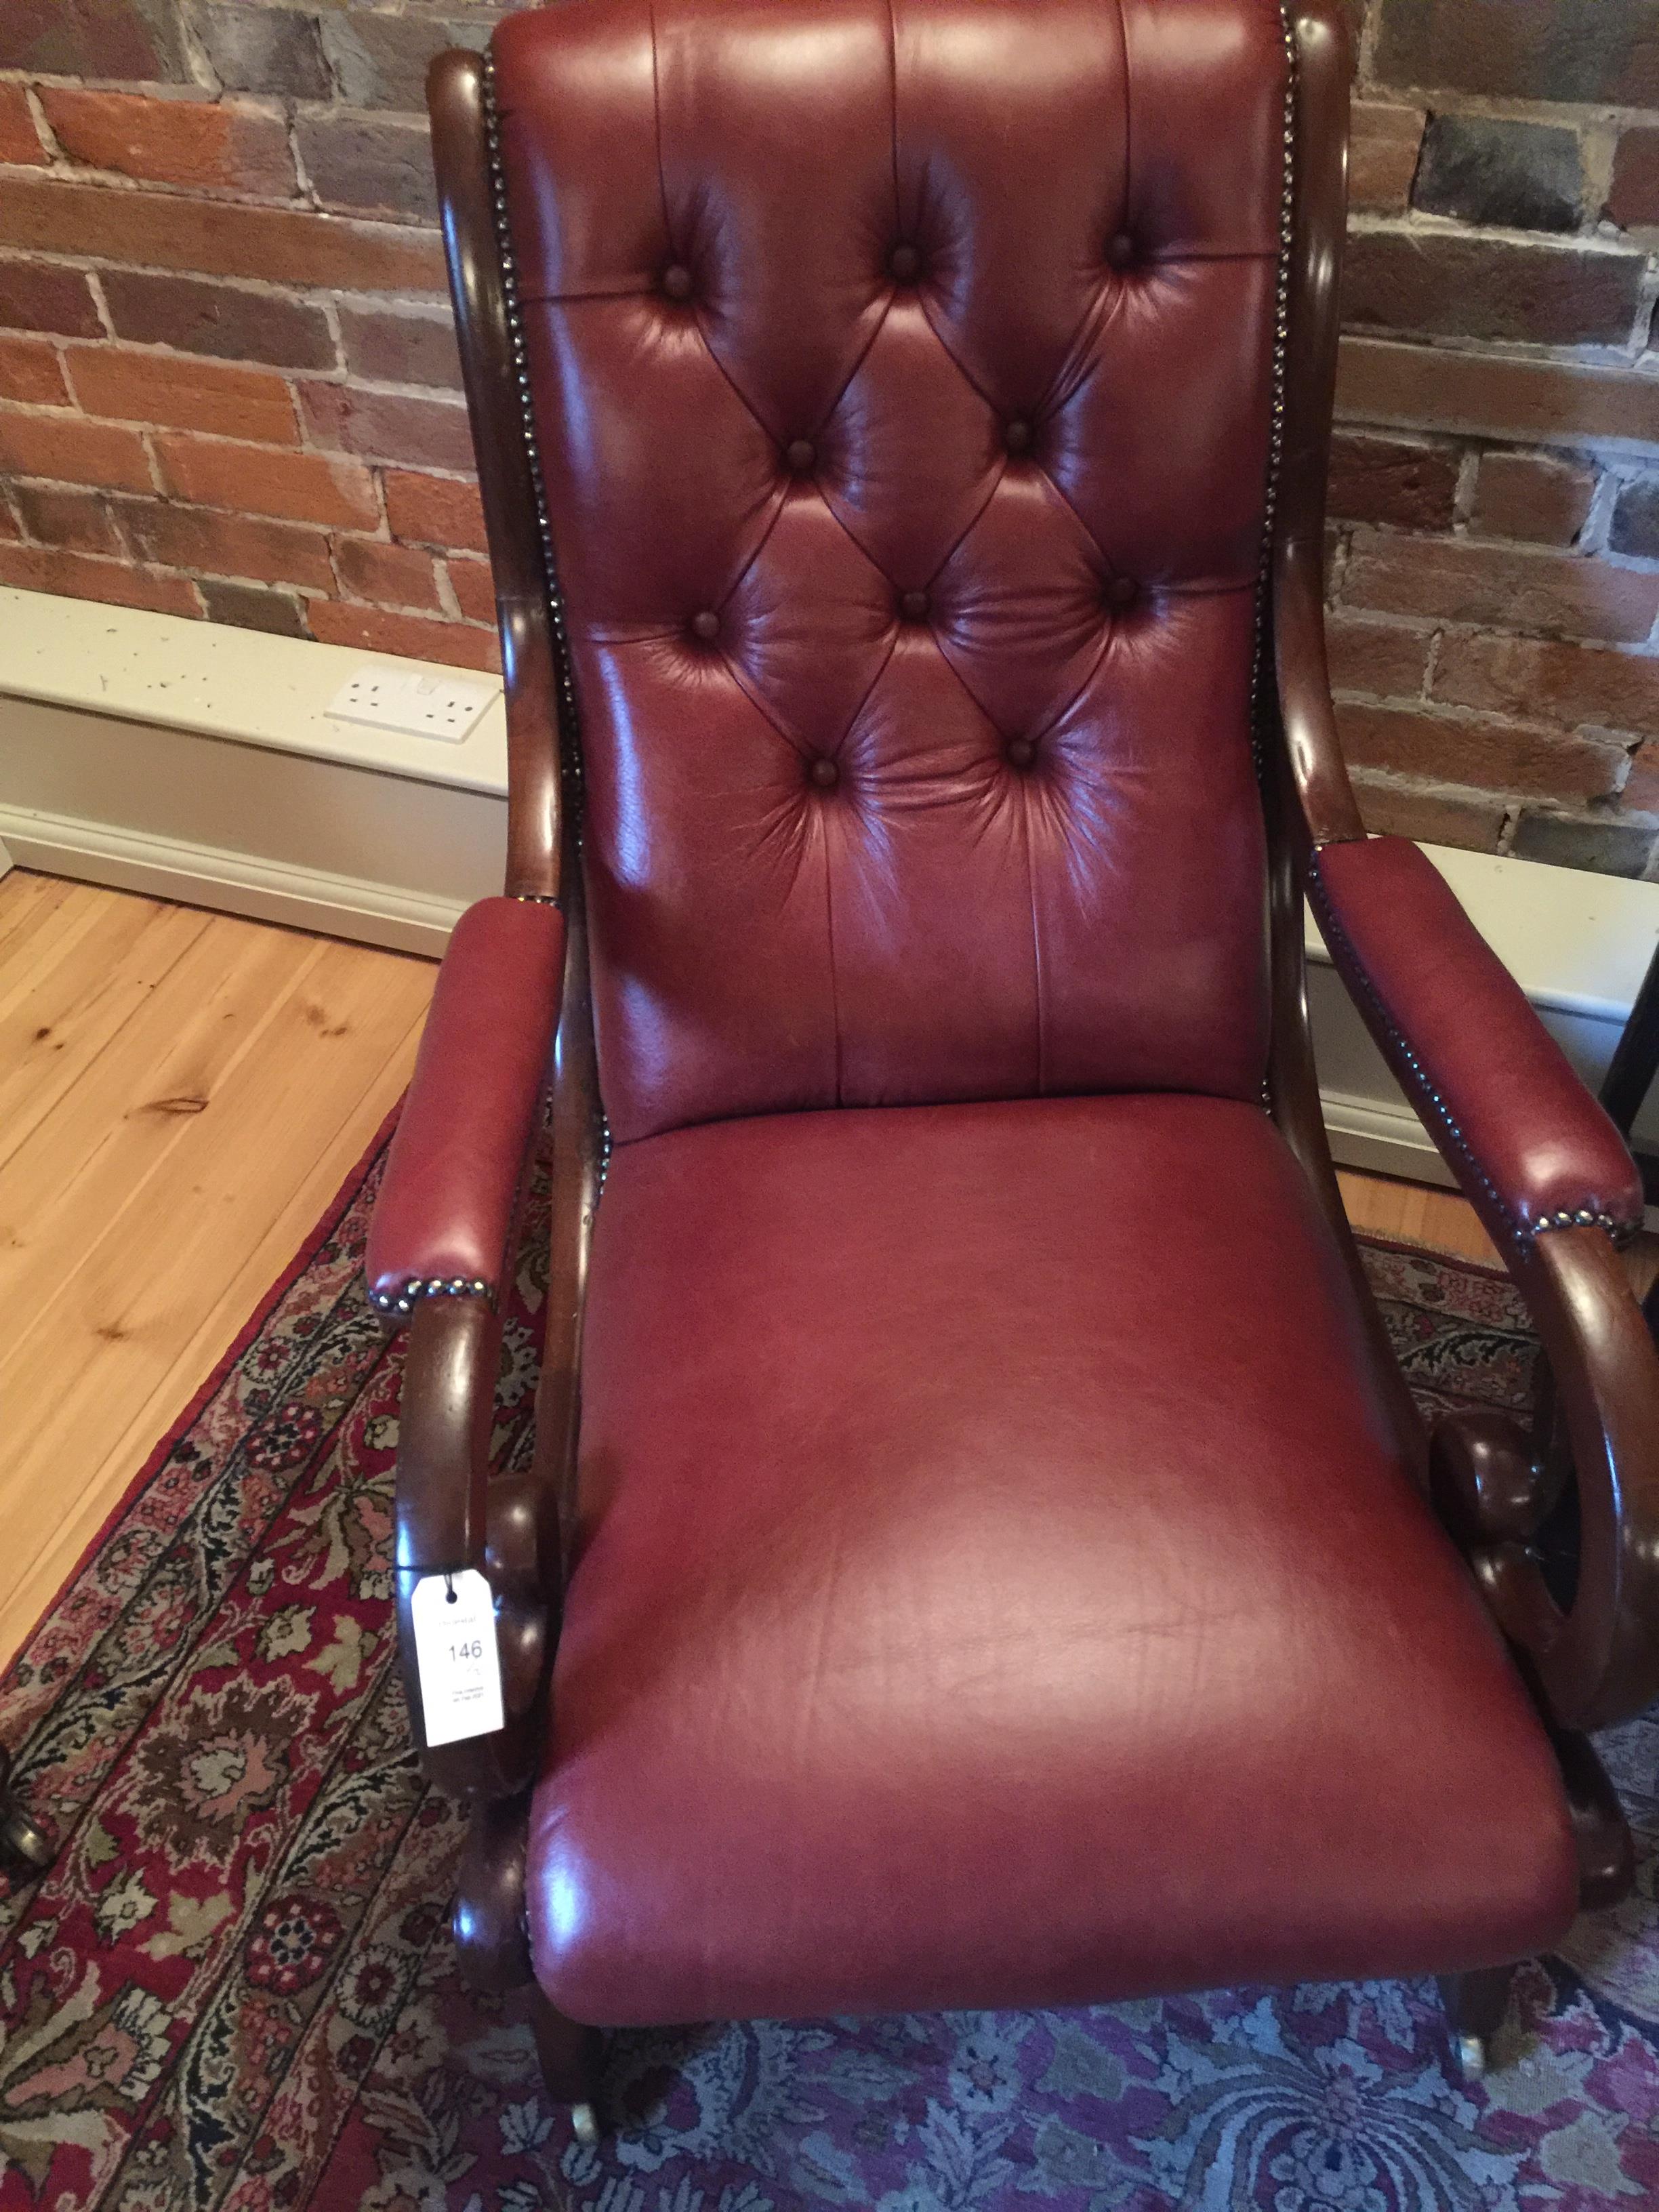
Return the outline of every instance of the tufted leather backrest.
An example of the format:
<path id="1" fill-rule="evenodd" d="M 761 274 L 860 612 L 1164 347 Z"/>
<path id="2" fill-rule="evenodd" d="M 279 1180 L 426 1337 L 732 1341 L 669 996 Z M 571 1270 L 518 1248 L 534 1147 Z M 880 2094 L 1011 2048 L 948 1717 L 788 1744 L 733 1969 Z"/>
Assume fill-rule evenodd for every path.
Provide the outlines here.
<path id="1" fill-rule="evenodd" d="M 602 1089 L 619 1140 L 696 1120 L 781 1109 L 1158 1088 L 1253 1097 L 1262 1082 L 1267 1021 L 1263 840 L 1248 732 L 1255 603 L 1266 499 L 1286 64 L 1277 0 L 571 0 L 506 21 L 494 40 L 501 149 L 531 385 L 581 720 L 586 789 L 585 844 Z"/>

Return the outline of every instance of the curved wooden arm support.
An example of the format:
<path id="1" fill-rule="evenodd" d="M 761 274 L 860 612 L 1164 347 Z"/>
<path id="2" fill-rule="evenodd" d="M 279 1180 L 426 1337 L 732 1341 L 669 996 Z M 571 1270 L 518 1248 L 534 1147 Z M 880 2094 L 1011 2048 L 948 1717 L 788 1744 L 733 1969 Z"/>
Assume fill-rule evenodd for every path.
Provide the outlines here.
<path id="1" fill-rule="evenodd" d="M 470 1986 L 489 1992 L 501 1992 L 529 1984 L 532 1978 L 526 1906 L 527 1808 L 523 1798 L 475 1803 L 458 1871 L 453 1921 L 458 1960 Z"/>
<path id="2" fill-rule="evenodd" d="M 1640 1711 L 1659 1692 L 1659 1354 L 1605 1228 L 1542 1226 L 1540 1206 L 1493 1206 L 1490 1188 L 1470 1191 L 1497 1233 L 1542 1339 L 1553 1386 L 1531 1436 L 1502 1418 L 1464 1413 L 1442 1420 L 1433 1437 L 1431 1484 L 1439 1510 L 1469 1558 L 1497 1618 L 1524 1660 L 1546 1712 L 1559 1731 L 1595 1729 Z M 1292 23 L 1297 70 L 1294 203 L 1282 481 L 1273 549 L 1272 623 L 1282 748 L 1274 772 L 1295 787 L 1290 836 L 1302 856 L 1361 842 L 1365 831 L 1343 761 L 1328 683 L 1323 608 L 1325 499 L 1338 351 L 1340 264 L 1346 224 L 1349 43 L 1340 0 L 1297 0 Z M 1604 1885 L 1619 1878 L 1611 1827 L 1595 1811 L 1613 1802 L 1592 1754 L 1567 1736 L 1562 1759 L 1588 1858 L 1601 1850 Z M 1577 1587 L 1565 1611 L 1547 1587 L 1533 1543 L 1569 1481 L 1577 1485 L 1581 1541 Z M 1563 1109 L 1562 1141 L 1573 1126 L 1583 1153 L 1610 1173 L 1619 1166 L 1571 1097 Z M 1300 901 L 1284 932 L 1288 963 L 1300 951 Z M 1447 1157 L 1461 1179 L 1474 1180 L 1475 1164 L 1449 1147 Z M 1489 1073 L 1494 1098 L 1502 1102 L 1508 1071 L 1495 1059 Z M 1291 1070 L 1310 1118 L 1316 1092 L 1304 1071 Z M 1531 1087 L 1534 1103 L 1547 1097 L 1541 1077 Z M 1532 1194 L 1522 1174 L 1505 1179 Z M 1322 1150 L 1314 1129 L 1303 1149 Z"/>
<path id="3" fill-rule="evenodd" d="M 410 1326 L 403 1395 L 394 1514 L 398 1637 L 411 1720 L 425 1776 L 448 1792 L 473 1800 L 506 1798 L 524 1791 L 536 1771 L 556 1597 L 543 1580 L 539 1562 L 548 1540 L 531 1479 L 508 1475 L 489 1480 L 489 1450 L 501 1341 L 500 1316 L 483 1299 L 424 1300 Z M 494 1734 L 436 1747 L 427 1747 L 410 1613 L 412 1589 L 422 1576 L 471 1569 L 484 1572 L 494 1593 L 506 1724 Z"/>
<path id="4" fill-rule="evenodd" d="M 1537 1237 L 1513 1270 L 1540 1332 L 1553 1378 L 1532 1437 L 1501 1416 L 1464 1414 L 1443 1419 L 1433 1437 L 1433 1483 L 1437 1504 L 1468 1555 L 1499 1626 L 1524 1657 L 1550 1717 L 1561 1728 L 1590 1731 L 1633 1717 L 1659 1696 L 1659 1358 L 1620 1261 L 1602 1231 L 1561 1230 Z M 1577 1585 L 1565 1609 L 1550 1590 L 1534 1544 L 1569 1480 L 1576 1483 L 1578 1519 Z"/>

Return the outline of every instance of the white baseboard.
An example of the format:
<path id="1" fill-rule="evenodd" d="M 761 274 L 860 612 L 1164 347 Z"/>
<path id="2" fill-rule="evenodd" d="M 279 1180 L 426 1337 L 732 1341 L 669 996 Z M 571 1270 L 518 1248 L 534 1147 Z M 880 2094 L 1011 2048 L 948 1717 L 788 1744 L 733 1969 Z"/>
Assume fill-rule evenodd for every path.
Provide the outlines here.
<path id="1" fill-rule="evenodd" d="M 0 849 L 13 865 L 276 923 L 437 957 L 466 902 L 375 882 L 155 835 L 125 832 L 79 818 L 0 806 Z"/>
<path id="2" fill-rule="evenodd" d="M 1406 1102 L 1353 1097 L 1322 1087 L 1321 1100 L 1333 1154 L 1340 1166 L 1451 1188 L 1455 1182 L 1413 1109 Z"/>

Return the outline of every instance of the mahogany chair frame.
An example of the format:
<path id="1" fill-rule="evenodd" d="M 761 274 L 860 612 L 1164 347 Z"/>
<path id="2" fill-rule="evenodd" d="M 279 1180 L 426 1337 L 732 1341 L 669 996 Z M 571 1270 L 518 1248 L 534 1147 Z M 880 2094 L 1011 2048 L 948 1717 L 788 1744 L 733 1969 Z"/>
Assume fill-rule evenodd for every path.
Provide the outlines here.
<path id="1" fill-rule="evenodd" d="M 1505 1256 L 1546 1347 L 1546 1380 L 1531 1431 L 1501 1416 L 1447 1416 L 1428 1433 L 1392 1357 L 1342 1206 L 1322 1115 L 1307 1012 L 1303 902 L 1315 853 L 1365 835 L 1339 746 L 1328 675 L 1322 611 L 1326 484 L 1336 374 L 1339 280 L 1346 215 L 1349 49 L 1342 0 L 1284 0 L 1290 73 L 1268 557 L 1264 564 L 1256 743 L 1269 850 L 1273 1010 L 1267 1101 L 1342 1247 L 1363 1304 L 1404 1449 L 1510 1643 L 1558 1750 L 1578 1835 L 1583 1903 L 1598 1906 L 1623 1895 L 1633 1875 L 1629 1829 L 1584 1732 L 1640 1711 L 1659 1688 L 1659 1361 L 1607 1230 L 1583 1224 L 1508 1237 Z M 487 1295 L 419 1299 L 410 1326 L 395 1512 L 400 1632 L 408 1653 L 408 1593 L 422 1573 L 481 1568 L 496 1595 L 507 1719 L 494 1736 L 424 1748 L 417 1682 L 408 1675 L 423 1771 L 472 1808 L 454 1920 L 464 1972 L 477 1987 L 499 1990 L 532 1981 L 524 1907 L 526 1815 L 542 1742 L 575 1481 L 580 1335 L 590 1233 L 609 1144 L 597 1085 L 580 872 L 580 748 L 507 236 L 489 59 L 450 51 L 434 62 L 428 94 L 450 279 L 495 585 L 505 670 L 509 761 L 508 896 L 560 905 L 568 927 L 565 992 L 550 1084 L 554 1189 L 551 1264 L 534 1464 L 528 1475 L 489 1478 L 486 1455 L 501 1323 Z M 535 1996 L 538 2039 L 551 2090 L 580 2108 L 593 2097 L 594 2038 Z M 1464 2063 L 1476 2068 L 1508 1996 L 1506 1969 L 1466 1978 L 1446 1991 Z M 1536 1540 L 1565 1492 L 1577 1498 L 1577 1586 L 1564 1610 L 1544 1577 Z"/>

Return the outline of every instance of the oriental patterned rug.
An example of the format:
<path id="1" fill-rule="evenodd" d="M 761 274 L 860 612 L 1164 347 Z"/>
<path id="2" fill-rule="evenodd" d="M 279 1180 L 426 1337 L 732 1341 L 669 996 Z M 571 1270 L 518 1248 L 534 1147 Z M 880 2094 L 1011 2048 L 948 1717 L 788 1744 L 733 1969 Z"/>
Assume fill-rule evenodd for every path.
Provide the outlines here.
<path id="1" fill-rule="evenodd" d="M 369 1159 L 103 1534 L 0 1686 L 0 1733 L 17 1748 L 21 1791 L 63 1840 L 57 1864 L 37 1887 L 0 1896 L 0 2207 L 70 2212 L 285 2212 L 364 2207 L 390 2212 L 786 2212 L 817 2205 L 917 2212 L 1047 2206 L 1074 2212 L 1520 2212 L 1659 2203 L 1659 1917 L 1654 1906 L 1659 1723 L 1637 1723 L 1607 1747 L 1645 1845 L 1641 1898 L 1525 1977 L 1504 2040 L 1510 2063 L 1481 2088 L 1458 2081 L 1431 1987 L 1390 1984 L 1249 1991 L 1077 2012 L 743 2026 L 621 2038 L 609 2063 L 615 2130 L 597 2150 L 579 2147 L 542 2094 L 520 2011 L 474 2000 L 457 1983 L 445 1914 L 459 1823 L 415 1773 L 394 1667 L 386 1565 L 399 1353 L 365 1303 L 359 1269 L 380 1158 Z M 1498 1277 L 1418 1252 L 1373 1245 L 1366 1257 L 1416 1386 L 1431 1403 L 1518 1403 L 1532 1353 L 1518 1304 Z M 533 1234 L 510 1314 L 495 1443 L 503 1462 L 527 1450 L 541 1281 Z"/>

